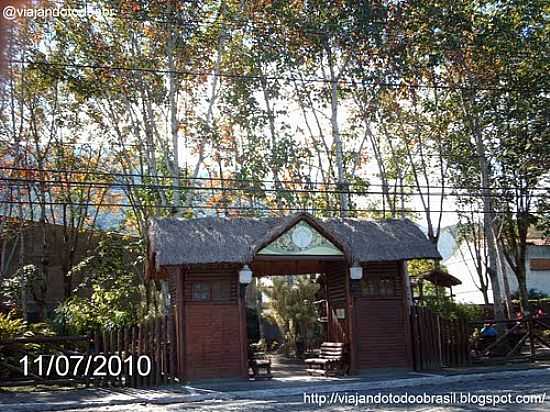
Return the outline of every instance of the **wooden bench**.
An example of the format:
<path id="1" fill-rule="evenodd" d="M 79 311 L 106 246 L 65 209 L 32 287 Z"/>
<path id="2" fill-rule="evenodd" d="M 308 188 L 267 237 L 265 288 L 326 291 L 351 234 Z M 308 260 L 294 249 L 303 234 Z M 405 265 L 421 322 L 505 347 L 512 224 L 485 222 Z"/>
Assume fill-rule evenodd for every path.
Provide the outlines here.
<path id="1" fill-rule="evenodd" d="M 315 358 L 310 358 L 305 360 L 306 367 L 306 372 L 310 375 L 317 374 L 321 374 L 326 376 L 331 375 L 337 376 L 349 373 L 348 347 L 347 344 L 336 342 L 324 342 L 321 346 L 319 357 Z"/>
<path id="2" fill-rule="evenodd" d="M 248 353 L 248 364 L 251 371 L 250 377 L 256 379 L 272 379 L 271 370 L 271 361 L 269 357 L 263 352 L 259 351 L 255 348 L 251 346 Z"/>

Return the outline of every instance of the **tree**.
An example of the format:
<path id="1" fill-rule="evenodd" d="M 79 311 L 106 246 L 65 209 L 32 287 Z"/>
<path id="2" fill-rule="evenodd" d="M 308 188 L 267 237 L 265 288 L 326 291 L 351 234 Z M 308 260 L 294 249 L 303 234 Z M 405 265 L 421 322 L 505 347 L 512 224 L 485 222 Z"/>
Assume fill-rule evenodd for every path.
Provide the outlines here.
<path id="1" fill-rule="evenodd" d="M 472 261 L 476 271 L 477 279 L 473 279 L 476 287 L 482 294 L 485 304 L 489 304 L 488 287 L 489 289 L 488 254 L 486 239 L 483 230 L 483 225 L 480 221 L 475 221 L 472 212 L 471 216 L 463 216 L 464 221 L 459 223 L 458 228 L 457 238 L 459 245 L 458 247 L 464 262 L 465 258 L 462 251 L 462 245 L 466 245 L 468 254 Z"/>
<path id="2" fill-rule="evenodd" d="M 314 303 L 316 294 L 319 288 L 318 284 L 306 277 L 301 276 L 292 284 L 282 277 L 272 277 L 272 286 L 265 286 L 260 290 L 267 295 L 267 302 L 269 313 L 274 319 L 281 331 L 287 344 L 291 343 L 295 345 L 299 341 L 310 341 L 313 339 L 318 315 Z"/>
<path id="3" fill-rule="evenodd" d="M 55 322 L 62 333 L 69 331 L 76 334 L 88 333 L 99 328 L 106 329 L 134 324 L 148 316 L 161 312 L 162 308 L 158 307 L 151 313 L 147 303 L 146 295 L 149 291 L 144 288 L 142 280 L 144 252 L 142 240 L 113 234 L 109 234 L 101 240 L 91 254 L 76 265 L 71 268 L 71 274 L 82 280 L 71 297 L 60 304 L 56 309 L 56 315 Z"/>

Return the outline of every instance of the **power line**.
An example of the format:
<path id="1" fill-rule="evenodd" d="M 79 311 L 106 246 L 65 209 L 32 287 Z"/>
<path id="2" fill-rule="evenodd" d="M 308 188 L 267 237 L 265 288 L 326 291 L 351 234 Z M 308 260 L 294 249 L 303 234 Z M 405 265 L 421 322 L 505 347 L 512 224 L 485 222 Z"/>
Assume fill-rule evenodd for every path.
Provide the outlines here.
<path id="1" fill-rule="evenodd" d="M 56 67 L 68 67 L 84 69 L 115 71 L 135 71 L 139 72 L 165 75 L 170 74 L 193 77 L 205 77 L 213 75 L 211 71 L 199 72 L 201 71 L 193 71 L 173 70 L 141 67 L 111 66 L 89 64 L 40 62 L 36 61 L 8 60 L 10 63 L 23 65 L 28 63 L 34 69 L 33 65 L 39 66 Z M 496 91 L 535 91 L 546 92 L 550 89 L 542 88 L 532 88 L 528 87 L 522 88 L 496 87 L 480 87 L 476 85 L 468 86 L 452 86 L 440 84 L 435 85 L 388 82 L 374 81 L 369 83 L 361 82 L 361 87 L 365 85 L 386 88 L 392 88 L 396 89 L 404 86 L 416 89 L 459 90 Z M 275 76 L 247 75 L 223 72 L 219 72 L 215 74 L 219 77 L 246 80 L 268 80 L 275 81 L 280 80 L 292 82 L 331 84 L 333 80 L 329 79 L 316 77 L 304 78 L 292 76 Z M 340 87 L 339 89 L 344 91 L 355 90 L 359 88 L 357 82 L 350 80 L 341 80 L 337 83 L 354 87 L 348 88 Z"/>
<path id="2" fill-rule="evenodd" d="M 199 209 L 216 210 L 265 211 L 263 212 L 276 211 L 301 211 L 324 212 L 341 212 L 341 208 L 313 207 L 284 207 L 248 206 L 204 205 L 148 205 L 142 208 L 173 210 L 195 210 Z M 69 202 L 37 201 L 33 200 L 27 201 L 22 201 L 0 200 L 0 204 L 27 205 L 32 207 L 33 205 L 44 206 L 72 206 L 104 208 L 110 207 L 113 208 L 138 208 L 140 207 L 129 203 L 109 203 L 87 202 Z M 403 209 L 350 208 L 348 212 L 369 213 L 394 213 L 398 214 L 405 213 L 427 213 L 423 210 Z M 431 210 L 430 213 L 472 213 L 468 210 Z M 502 214 L 508 214 L 511 212 L 503 211 L 498 211 L 487 212 L 481 210 L 474 212 L 479 214 L 490 213 L 495 215 Z M 543 214 L 538 212 L 533 212 L 533 214 Z"/>
<path id="3" fill-rule="evenodd" d="M 208 191 L 236 192 L 275 193 L 283 193 L 301 194 L 305 193 L 326 194 L 346 194 L 362 196 L 373 195 L 386 195 L 385 191 L 361 190 L 294 189 L 288 188 L 260 188 L 252 186 L 229 187 L 227 186 L 199 186 L 193 185 L 153 184 L 129 182 L 125 183 L 119 182 L 101 182 L 69 180 L 71 179 L 56 180 L 36 179 L 5 177 L 0 176 L 0 181 L 11 182 L 15 182 L 15 186 L 26 187 L 25 184 L 32 185 L 35 183 L 56 187 L 77 186 L 91 187 L 108 189 L 111 188 L 138 188 L 156 190 Z M 410 192 L 403 193 L 406 196 L 432 196 L 455 197 L 477 197 L 482 195 L 481 190 L 477 193 L 429 192 L 430 193 Z M 489 193 L 490 197 L 502 198 L 504 195 L 500 193 Z M 533 194 L 532 197 L 546 198 L 548 196 L 544 194 Z M 400 195 L 400 193 L 396 190 L 392 195 Z"/>
<path id="4" fill-rule="evenodd" d="M 86 171 L 67 169 L 50 169 L 26 167 L 0 166 L 0 170 L 5 170 L 27 172 L 65 174 L 102 176 L 106 177 L 139 178 L 182 180 L 197 181 L 220 182 L 235 182 L 239 183 L 244 182 L 256 184 L 286 184 L 291 185 L 296 184 L 309 186 L 313 185 L 318 186 L 342 186 L 342 184 L 337 182 L 330 182 L 299 180 L 284 180 L 252 179 L 230 178 L 226 177 L 222 178 L 202 177 L 177 176 L 171 175 L 158 175 L 134 173 L 104 172 L 90 170 Z M 458 190 L 510 190 L 521 189 L 518 187 L 503 187 L 499 188 L 478 186 L 473 187 L 467 186 L 421 185 L 395 184 L 388 184 L 387 186 L 402 188 L 417 189 L 444 189 L 446 188 Z M 550 192 L 550 188 L 546 187 L 535 188 L 530 190 Z M 385 187 L 380 183 L 372 183 L 368 186 Z M 353 186 L 352 183 L 347 185 Z"/>

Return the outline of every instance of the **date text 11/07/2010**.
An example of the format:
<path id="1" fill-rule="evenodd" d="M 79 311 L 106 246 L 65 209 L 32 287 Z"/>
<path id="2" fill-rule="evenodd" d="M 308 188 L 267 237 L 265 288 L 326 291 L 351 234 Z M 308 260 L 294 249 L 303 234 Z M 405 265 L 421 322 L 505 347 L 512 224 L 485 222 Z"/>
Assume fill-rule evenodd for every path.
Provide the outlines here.
<path id="1" fill-rule="evenodd" d="M 150 357 L 146 355 L 122 357 L 117 355 L 40 355 L 33 359 L 29 355 L 25 355 L 20 361 L 23 367 L 24 376 L 28 376 L 34 374 L 42 377 L 55 376 L 61 377 L 70 376 L 75 377 L 79 376 L 98 377 L 117 377 L 122 375 L 133 376 L 147 376 L 151 373 L 152 367 L 152 362 Z"/>

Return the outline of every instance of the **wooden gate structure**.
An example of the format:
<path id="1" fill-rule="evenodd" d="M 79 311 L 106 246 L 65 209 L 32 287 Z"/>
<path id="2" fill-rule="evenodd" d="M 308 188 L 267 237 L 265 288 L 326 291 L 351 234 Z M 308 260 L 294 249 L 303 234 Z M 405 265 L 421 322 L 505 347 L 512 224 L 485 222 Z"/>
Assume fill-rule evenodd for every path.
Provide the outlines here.
<path id="1" fill-rule="evenodd" d="M 441 259 L 438 251 L 417 226 L 408 220 L 369 221 L 356 219 L 317 219 L 305 212 L 288 216 L 259 219 L 209 217 L 185 220 L 170 218 L 153 220 L 149 228 L 148 278 L 168 280 L 176 328 L 177 376 L 184 380 L 227 377 L 248 378 L 248 340 L 246 324 L 246 289 L 253 277 L 315 274 L 325 290 L 328 334 L 329 339 L 349 344 L 351 374 L 374 368 L 389 368 L 412 369 L 413 363 L 409 310 L 412 300 L 406 268 L 406 260 L 422 258 Z"/>

